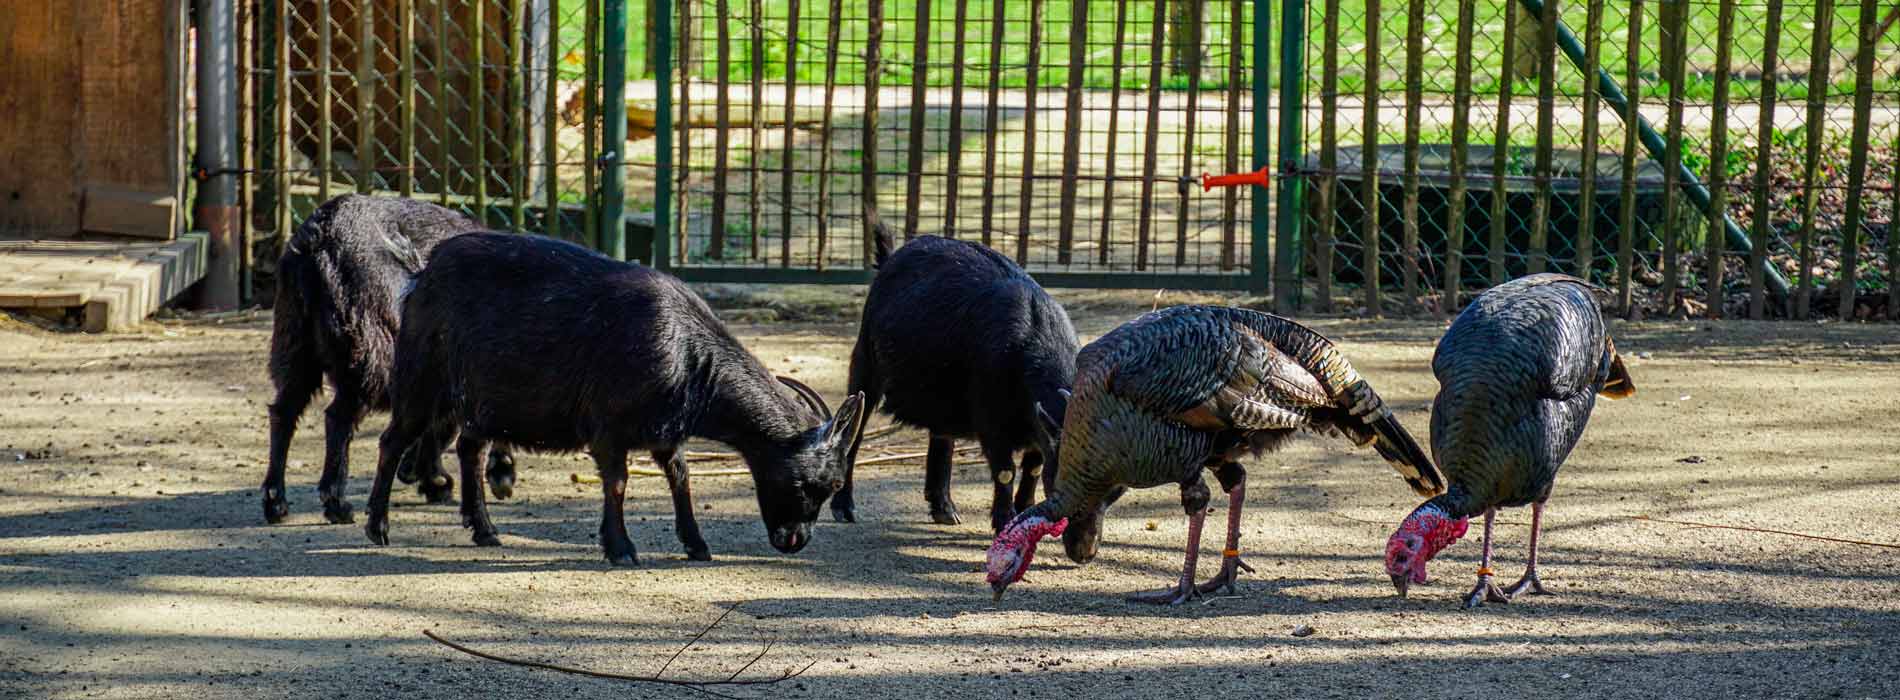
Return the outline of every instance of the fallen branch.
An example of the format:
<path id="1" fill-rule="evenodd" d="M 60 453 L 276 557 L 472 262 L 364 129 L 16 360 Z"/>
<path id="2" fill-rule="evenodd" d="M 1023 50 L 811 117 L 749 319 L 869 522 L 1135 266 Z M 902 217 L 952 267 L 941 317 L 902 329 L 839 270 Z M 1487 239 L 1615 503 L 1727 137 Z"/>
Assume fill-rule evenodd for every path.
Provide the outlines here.
<path id="1" fill-rule="evenodd" d="M 730 700 L 744 700 L 740 697 L 719 692 L 712 688 L 774 685 L 800 677 L 817 664 L 816 660 L 794 671 L 788 670 L 775 677 L 738 681 L 738 676 L 751 668 L 776 645 L 769 640 L 761 651 L 723 680 L 711 681 L 692 681 L 660 677 L 684 651 L 691 647 L 738 609 L 735 604 L 703 628 L 672 654 L 657 673 L 650 675 L 636 675 L 597 671 L 548 663 L 511 658 L 484 652 L 444 639 L 430 630 L 422 630 L 425 636 L 438 643 L 473 657 L 505 664 L 604 679 L 656 684 L 682 688 L 714 697 Z"/>

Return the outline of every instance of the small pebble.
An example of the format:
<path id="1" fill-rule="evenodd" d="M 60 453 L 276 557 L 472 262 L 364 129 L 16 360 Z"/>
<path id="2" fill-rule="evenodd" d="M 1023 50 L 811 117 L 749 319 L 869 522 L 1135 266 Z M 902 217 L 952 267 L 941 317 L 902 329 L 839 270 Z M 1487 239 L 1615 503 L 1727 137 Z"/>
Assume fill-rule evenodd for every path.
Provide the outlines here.
<path id="1" fill-rule="evenodd" d="M 1292 635 L 1295 637 L 1302 638 L 1310 636 L 1314 634 L 1315 630 L 1311 625 L 1299 625 L 1292 630 Z"/>

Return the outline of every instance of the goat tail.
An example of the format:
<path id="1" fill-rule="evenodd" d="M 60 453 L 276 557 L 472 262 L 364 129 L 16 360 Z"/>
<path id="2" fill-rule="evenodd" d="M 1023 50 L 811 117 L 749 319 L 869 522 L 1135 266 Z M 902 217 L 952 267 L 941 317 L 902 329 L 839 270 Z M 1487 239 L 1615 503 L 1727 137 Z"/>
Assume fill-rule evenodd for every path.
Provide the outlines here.
<path id="1" fill-rule="evenodd" d="M 874 268 L 881 268 L 893 252 L 895 245 L 895 237 L 889 226 L 879 219 L 873 223 L 874 237 Z"/>

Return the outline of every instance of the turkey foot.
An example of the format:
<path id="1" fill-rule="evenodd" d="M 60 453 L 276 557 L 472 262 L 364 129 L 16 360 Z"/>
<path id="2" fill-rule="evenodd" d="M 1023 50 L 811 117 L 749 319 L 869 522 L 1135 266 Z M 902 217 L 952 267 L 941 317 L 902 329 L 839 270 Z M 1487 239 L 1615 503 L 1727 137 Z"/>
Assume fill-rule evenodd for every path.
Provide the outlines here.
<path id="1" fill-rule="evenodd" d="M 1194 586 L 1190 579 L 1183 579 L 1176 586 L 1166 589 L 1135 594 L 1128 597 L 1129 602 L 1157 605 L 1181 605 L 1189 600 L 1202 597 L 1202 591 Z"/>
<path id="2" fill-rule="evenodd" d="M 1477 585 L 1467 595 L 1464 600 L 1464 607 L 1468 609 L 1482 606 L 1487 602 L 1503 604 L 1509 604 L 1511 600 L 1510 596 L 1496 585 L 1489 574 L 1483 574 L 1479 576 Z"/>
<path id="3" fill-rule="evenodd" d="M 1235 593 L 1234 583 L 1237 578 L 1238 572 L 1243 570 L 1248 573 L 1255 573 L 1255 570 L 1238 556 L 1224 558 L 1221 570 L 1217 575 L 1200 585 L 1197 590 L 1203 594 L 1210 594 L 1216 591 L 1221 591 L 1229 596 Z"/>
<path id="4" fill-rule="evenodd" d="M 1542 585 L 1534 569 L 1527 569 L 1522 578 L 1503 590 L 1505 595 L 1514 597 L 1527 590 L 1532 595 L 1551 595 Z"/>

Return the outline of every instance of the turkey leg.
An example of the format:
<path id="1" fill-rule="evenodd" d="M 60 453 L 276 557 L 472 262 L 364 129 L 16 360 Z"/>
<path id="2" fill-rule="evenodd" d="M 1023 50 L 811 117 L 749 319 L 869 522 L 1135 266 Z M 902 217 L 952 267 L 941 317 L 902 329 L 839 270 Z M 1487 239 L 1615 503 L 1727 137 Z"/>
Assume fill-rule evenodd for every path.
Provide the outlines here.
<path id="1" fill-rule="evenodd" d="M 1530 550 L 1526 570 L 1521 579 L 1504 590 L 1507 595 L 1514 597 L 1527 589 L 1533 595 L 1548 595 L 1538 578 L 1536 572 L 1539 537 L 1541 522 L 1541 512 L 1544 505 L 1542 502 L 1532 503 L 1532 528 L 1530 538 Z"/>
<path id="2" fill-rule="evenodd" d="M 1510 598 L 1492 581 L 1493 573 L 1490 567 L 1491 559 L 1491 543 L 1495 513 L 1495 509 L 1487 509 L 1485 513 L 1485 522 L 1482 543 L 1482 551 L 1478 582 L 1474 588 L 1465 598 L 1464 607 L 1468 609 L 1481 606 L 1487 602 L 1509 604 Z"/>
<path id="3" fill-rule="evenodd" d="M 1238 544 L 1240 533 L 1241 510 L 1244 502 L 1245 482 L 1246 477 L 1244 469 L 1237 463 L 1230 462 L 1223 465 L 1216 473 L 1229 496 L 1228 526 L 1221 570 L 1217 575 L 1198 587 L 1198 592 L 1204 594 L 1220 591 L 1230 595 L 1235 592 L 1234 582 L 1240 569 L 1252 574 L 1255 570 L 1240 558 Z"/>
<path id="4" fill-rule="evenodd" d="M 1188 516 L 1188 533 L 1183 572 L 1175 587 L 1134 595 L 1129 598 L 1129 602 L 1164 605 L 1179 605 L 1191 599 L 1200 597 L 1200 591 L 1194 586 L 1201 537 L 1209 496 L 1208 489 L 1197 473 L 1193 482 L 1182 486 L 1182 501 Z"/>

